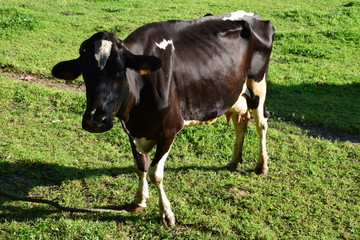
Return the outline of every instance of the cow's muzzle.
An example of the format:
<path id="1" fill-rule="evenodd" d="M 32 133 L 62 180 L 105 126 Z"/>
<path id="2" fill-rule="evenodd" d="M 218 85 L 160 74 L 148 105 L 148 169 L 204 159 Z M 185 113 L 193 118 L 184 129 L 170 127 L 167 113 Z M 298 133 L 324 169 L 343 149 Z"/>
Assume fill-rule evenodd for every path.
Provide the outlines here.
<path id="1" fill-rule="evenodd" d="M 95 133 L 99 133 L 104 132 L 110 130 L 113 126 L 112 116 L 111 116 L 105 112 L 101 111 L 97 111 L 96 110 L 92 111 L 86 111 L 83 116 L 82 124 L 82 128 L 87 131 Z"/>

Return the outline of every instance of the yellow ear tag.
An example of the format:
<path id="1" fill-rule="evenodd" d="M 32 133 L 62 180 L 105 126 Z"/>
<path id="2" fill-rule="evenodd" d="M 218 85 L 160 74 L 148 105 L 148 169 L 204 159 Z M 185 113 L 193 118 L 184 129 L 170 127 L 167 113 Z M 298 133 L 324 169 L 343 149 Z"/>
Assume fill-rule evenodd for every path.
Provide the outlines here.
<path id="1" fill-rule="evenodd" d="M 146 75 L 151 73 L 151 70 L 149 69 L 140 69 L 140 74 L 142 75 Z"/>

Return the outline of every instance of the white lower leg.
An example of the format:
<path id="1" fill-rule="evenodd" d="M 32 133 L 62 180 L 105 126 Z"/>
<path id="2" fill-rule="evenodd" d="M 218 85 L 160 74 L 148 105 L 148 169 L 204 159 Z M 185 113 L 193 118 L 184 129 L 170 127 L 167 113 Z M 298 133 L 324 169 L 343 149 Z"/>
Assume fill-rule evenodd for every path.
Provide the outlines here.
<path id="1" fill-rule="evenodd" d="M 170 202 L 167 197 L 164 190 L 163 186 L 164 168 L 165 162 L 167 157 L 170 150 L 161 158 L 161 159 L 155 166 L 151 166 L 149 169 L 149 176 L 151 180 L 155 185 L 158 193 L 159 195 L 159 203 L 160 217 L 163 223 L 163 224 L 171 226 L 175 224 L 175 219 L 174 214 L 171 209 Z"/>
<path id="2" fill-rule="evenodd" d="M 263 116 L 263 110 L 261 107 L 253 112 L 254 113 L 254 117 L 256 124 L 256 126 L 260 141 L 260 154 L 256 169 L 256 172 L 259 174 L 266 175 L 268 171 L 268 159 L 269 159 L 266 148 L 266 135 L 268 127 L 267 120 L 268 119 Z"/>
<path id="3" fill-rule="evenodd" d="M 138 206 L 145 208 L 146 206 L 146 202 L 149 198 L 148 186 L 147 177 L 147 173 L 145 172 L 138 172 L 139 180 L 138 188 L 136 196 L 133 203 Z"/>
<path id="4" fill-rule="evenodd" d="M 167 197 L 163 188 L 163 184 L 161 181 L 160 183 L 156 185 L 157 191 L 159 195 L 159 201 L 160 217 L 162 220 L 164 224 L 174 225 L 175 223 L 174 213 L 173 213 L 171 209 L 170 202 Z"/>

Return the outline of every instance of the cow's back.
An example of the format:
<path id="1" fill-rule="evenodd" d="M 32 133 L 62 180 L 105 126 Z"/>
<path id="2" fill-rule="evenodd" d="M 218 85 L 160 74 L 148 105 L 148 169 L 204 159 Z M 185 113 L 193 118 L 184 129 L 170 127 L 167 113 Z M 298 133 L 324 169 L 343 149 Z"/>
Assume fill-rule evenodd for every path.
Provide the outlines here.
<path id="1" fill-rule="evenodd" d="M 156 90 L 159 99 L 164 99 L 161 105 L 168 106 L 168 94 L 176 92 L 176 98 L 184 120 L 193 120 L 206 121 L 221 116 L 237 101 L 247 78 L 262 79 L 266 70 L 270 54 L 273 35 L 273 29 L 271 23 L 259 20 L 258 16 L 245 16 L 239 20 L 224 20 L 227 15 L 205 17 L 191 21 L 170 21 L 147 24 L 133 32 L 124 42 L 131 52 L 137 54 L 154 55 L 163 60 L 163 67 L 157 73 L 153 73 L 150 80 L 150 84 L 155 84 L 152 88 Z"/>

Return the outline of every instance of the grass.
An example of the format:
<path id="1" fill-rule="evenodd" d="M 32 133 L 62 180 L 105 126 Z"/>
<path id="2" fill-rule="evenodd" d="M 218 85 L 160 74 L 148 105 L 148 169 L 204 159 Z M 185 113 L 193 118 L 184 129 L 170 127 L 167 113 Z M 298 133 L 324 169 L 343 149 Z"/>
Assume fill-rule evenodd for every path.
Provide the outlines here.
<path id="1" fill-rule="evenodd" d="M 257 12 L 274 23 L 277 33 L 269 73 L 268 105 L 271 115 L 268 139 L 268 149 L 271 160 L 269 176 L 260 178 L 252 170 L 256 163 L 258 142 L 255 127 L 249 126 L 244 153 L 245 163 L 235 172 L 227 172 L 224 167 L 231 157 L 234 138 L 233 128 L 223 118 L 211 126 L 191 127 L 182 131 L 176 139 L 166 166 L 165 187 L 177 218 L 177 226 L 172 229 L 166 229 L 158 223 L 157 195 L 154 187 L 150 185 L 151 200 L 143 213 L 72 214 L 59 212 L 50 207 L 36 204 L 10 201 L 0 197 L 0 239 L 206 239 L 360 239 L 359 207 L 360 111 L 356 101 L 360 90 L 359 67 L 359 15 L 360 5 L 358 1 L 263 1 L 256 3 L 252 1 L 230 1 L 222 2 L 209 0 L 193 1 L 95 1 L 70 0 L 25 2 L 20 0 L 8 1 L 0 0 L 0 139 L 0 191 L 27 196 L 39 196 L 49 199 L 57 199 L 66 206 L 81 207 L 101 207 L 126 203 L 133 199 L 137 184 L 130 147 L 126 135 L 118 123 L 113 130 L 103 134 L 91 134 L 81 130 L 81 117 L 85 104 L 84 93 L 59 82 L 55 87 L 48 87 L 45 79 L 50 78 L 51 67 L 59 61 L 76 57 L 80 43 L 96 31 L 105 29 L 115 32 L 121 39 L 146 22 L 170 19 L 192 19 L 210 12 L 217 14 L 241 9 L 251 12 Z M 13 77 L 24 73 L 32 74 L 39 83 L 34 84 L 18 80 Z"/>

